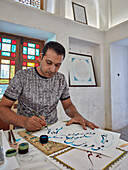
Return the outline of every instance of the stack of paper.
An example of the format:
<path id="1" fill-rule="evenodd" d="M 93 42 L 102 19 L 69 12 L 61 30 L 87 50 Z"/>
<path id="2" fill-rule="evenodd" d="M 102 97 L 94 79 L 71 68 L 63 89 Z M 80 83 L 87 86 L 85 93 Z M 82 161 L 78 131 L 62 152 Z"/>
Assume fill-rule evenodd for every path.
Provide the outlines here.
<path id="1" fill-rule="evenodd" d="M 116 163 L 120 163 L 124 156 L 126 156 L 126 152 L 116 149 L 118 145 L 120 134 L 100 129 L 96 129 L 92 130 L 88 127 L 87 130 L 83 130 L 82 126 L 81 126 L 77 124 L 73 124 L 69 126 L 66 126 L 66 124 L 62 122 L 58 122 L 48 127 L 48 129 L 44 129 L 34 134 L 35 135 L 39 137 L 41 135 L 47 135 L 49 136 L 49 140 L 65 144 L 70 146 L 68 149 L 62 150 L 51 155 L 47 156 L 47 158 L 62 169 L 71 168 L 83 170 L 88 169 L 107 169 L 111 167 Z"/>
<path id="2" fill-rule="evenodd" d="M 103 154 L 107 156 L 113 157 L 119 140 L 120 134 L 100 129 L 96 129 L 92 130 L 89 128 L 86 130 L 83 129 L 82 126 L 75 124 L 69 125 L 71 126 L 66 126 L 66 124 L 62 122 L 58 122 L 51 126 L 49 126 L 48 130 L 46 129 L 44 129 L 34 134 L 34 135 L 39 136 L 44 134 L 45 136 L 46 134 L 49 136 L 49 140 L 61 143 L 84 150 L 86 150 L 94 152 Z"/>

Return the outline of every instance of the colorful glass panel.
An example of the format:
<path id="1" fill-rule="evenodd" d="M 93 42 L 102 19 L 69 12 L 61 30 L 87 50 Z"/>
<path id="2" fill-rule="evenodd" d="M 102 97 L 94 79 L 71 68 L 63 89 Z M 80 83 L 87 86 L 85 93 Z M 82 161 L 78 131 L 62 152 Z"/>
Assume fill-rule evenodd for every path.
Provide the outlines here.
<path id="1" fill-rule="evenodd" d="M 1 64 L 1 74 L 0 78 L 9 78 L 9 73 L 10 65 L 7 65 Z"/>
<path id="2" fill-rule="evenodd" d="M 23 55 L 23 58 L 26 59 L 27 59 L 27 55 Z"/>
<path id="3" fill-rule="evenodd" d="M 8 84 L 9 82 L 9 80 L 5 79 L 0 79 L 0 83 L 3 84 Z"/>
<path id="4" fill-rule="evenodd" d="M 31 55 L 27 55 L 29 56 L 26 58 L 33 60 L 35 60 L 35 56 Z"/>
<path id="5" fill-rule="evenodd" d="M 0 41 L 1 43 L 1 39 L 0 37 Z"/>
<path id="6" fill-rule="evenodd" d="M 34 67 L 35 65 L 35 63 L 33 63 L 27 62 L 27 66 L 30 67 Z"/>
<path id="7" fill-rule="evenodd" d="M 39 57 L 37 56 L 34 58 L 37 60 L 39 60 Z"/>
<path id="8" fill-rule="evenodd" d="M 27 63 L 25 62 L 23 62 L 23 66 L 27 66 Z"/>
<path id="9" fill-rule="evenodd" d="M 10 52 L 1 52 L 2 57 L 3 56 L 7 56 L 10 57 Z"/>
<path id="10" fill-rule="evenodd" d="M 15 73 L 15 66 L 13 65 L 11 65 L 10 74 L 10 78 L 12 79 L 14 77 Z"/>
<path id="11" fill-rule="evenodd" d="M 10 60 L 7 60 L 1 59 L 1 64 L 10 64 Z"/>
<path id="12" fill-rule="evenodd" d="M 23 46 L 27 46 L 27 42 L 25 42 L 24 41 Z"/>
<path id="13" fill-rule="evenodd" d="M 8 44 L 2 43 L 2 51 L 6 51 L 10 52 L 11 50 L 11 44 Z"/>
<path id="14" fill-rule="evenodd" d="M 11 39 L 2 38 L 2 42 L 4 43 L 8 43 L 11 44 Z"/>
<path id="15" fill-rule="evenodd" d="M 35 48 L 36 45 L 32 43 L 28 43 L 28 47 Z"/>
<path id="16" fill-rule="evenodd" d="M 35 49 L 33 48 L 28 48 L 28 54 L 33 55 L 35 55 Z"/>
<path id="17" fill-rule="evenodd" d="M 12 44 L 16 44 L 16 40 L 12 40 Z"/>
<path id="18" fill-rule="evenodd" d="M 0 51 L 1 49 L 1 42 L 0 44 Z"/>
<path id="19" fill-rule="evenodd" d="M 12 52 L 14 52 L 15 54 L 16 50 L 16 45 L 12 45 Z"/>
<path id="20" fill-rule="evenodd" d="M 15 53 L 11 53 L 11 56 L 14 57 L 17 55 Z"/>
<path id="21" fill-rule="evenodd" d="M 23 54 L 27 54 L 27 47 L 23 47 Z"/>
<path id="22" fill-rule="evenodd" d="M 13 59 L 11 62 L 11 65 L 15 65 L 15 61 Z"/>
<path id="23" fill-rule="evenodd" d="M 22 68 L 23 70 L 27 68 L 28 67 L 24 67 L 24 65 Z"/>
<path id="24" fill-rule="evenodd" d="M 1 85 L 0 86 L 0 99 L 2 99 L 4 93 L 8 86 L 7 84 L 3 84 Z"/>
<path id="25" fill-rule="evenodd" d="M 39 49 L 36 49 L 36 56 L 39 56 Z"/>
<path id="26" fill-rule="evenodd" d="M 37 44 L 36 43 L 36 48 L 40 48 L 41 47 Z"/>
<path id="27" fill-rule="evenodd" d="M 39 65 L 39 63 L 35 63 L 35 67 L 38 67 Z"/>

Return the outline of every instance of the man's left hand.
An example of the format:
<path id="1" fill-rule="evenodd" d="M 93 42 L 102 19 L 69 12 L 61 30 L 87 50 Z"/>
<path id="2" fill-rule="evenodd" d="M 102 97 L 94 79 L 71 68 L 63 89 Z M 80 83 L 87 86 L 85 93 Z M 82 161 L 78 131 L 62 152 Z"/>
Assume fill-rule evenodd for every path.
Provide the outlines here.
<path id="1" fill-rule="evenodd" d="M 100 128 L 98 126 L 91 122 L 87 120 L 81 116 L 77 116 L 69 120 L 67 124 L 66 123 L 67 126 L 74 123 L 77 123 L 82 125 L 83 129 L 86 129 L 86 126 L 90 127 L 91 129 Z"/>

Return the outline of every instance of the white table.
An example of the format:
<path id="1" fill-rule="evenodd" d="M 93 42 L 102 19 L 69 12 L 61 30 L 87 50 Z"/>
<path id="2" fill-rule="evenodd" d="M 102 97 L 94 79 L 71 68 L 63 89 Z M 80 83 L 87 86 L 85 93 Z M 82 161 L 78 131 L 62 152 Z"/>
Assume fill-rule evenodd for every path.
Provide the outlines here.
<path id="1" fill-rule="evenodd" d="M 17 153 L 16 158 L 19 164 L 19 168 L 16 170 L 36 170 L 34 169 L 41 170 L 57 170 L 61 169 L 59 168 L 52 163 L 44 157 L 46 156 L 46 155 L 34 146 L 33 145 L 29 143 L 29 151 L 28 153 L 23 155 L 18 154 Z M 16 129 L 18 130 L 13 130 L 13 132 L 15 136 L 16 139 L 19 139 L 19 143 L 26 142 L 26 140 L 21 137 L 18 133 L 19 132 L 25 130 L 23 129 Z M 120 141 L 119 145 L 126 143 L 125 141 L 120 139 Z M 8 134 L 7 132 L 9 131 L 4 131 L 4 133 L 7 139 L 8 139 Z M 9 166 L 7 170 L 10 170 Z M 5 158 L 6 160 L 6 157 Z"/>

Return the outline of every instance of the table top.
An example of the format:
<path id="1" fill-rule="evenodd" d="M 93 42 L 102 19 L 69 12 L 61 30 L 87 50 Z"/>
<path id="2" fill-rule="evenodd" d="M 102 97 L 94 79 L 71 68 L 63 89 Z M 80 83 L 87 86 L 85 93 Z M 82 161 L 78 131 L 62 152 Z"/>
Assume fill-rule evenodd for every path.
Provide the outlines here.
<path id="1" fill-rule="evenodd" d="M 29 169 L 33 170 L 37 169 L 39 170 L 43 169 L 44 170 L 60 170 L 60 168 L 59 168 L 47 159 L 46 160 L 46 155 L 41 151 L 38 149 L 33 145 L 29 143 L 29 151 L 28 153 L 23 155 L 19 154 L 16 155 L 16 160 L 17 160 L 19 164 L 19 168 L 16 170 L 24 170 L 22 169 L 27 170 Z M 13 132 L 15 136 L 15 137 L 19 143 L 26 142 L 28 142 L 17 133 L 23 131 L 26 129 L 16 129 L 18 130 L 13 130 Z M 119 141 L 119 145 L 126 143 L 127 142 L 121 139 Z M 7 140 L 8 138 L 8 131 L 4 131 L 4 133 L 6 137 Z M 6 157 L 5 158 L 6 160 Z"/>

